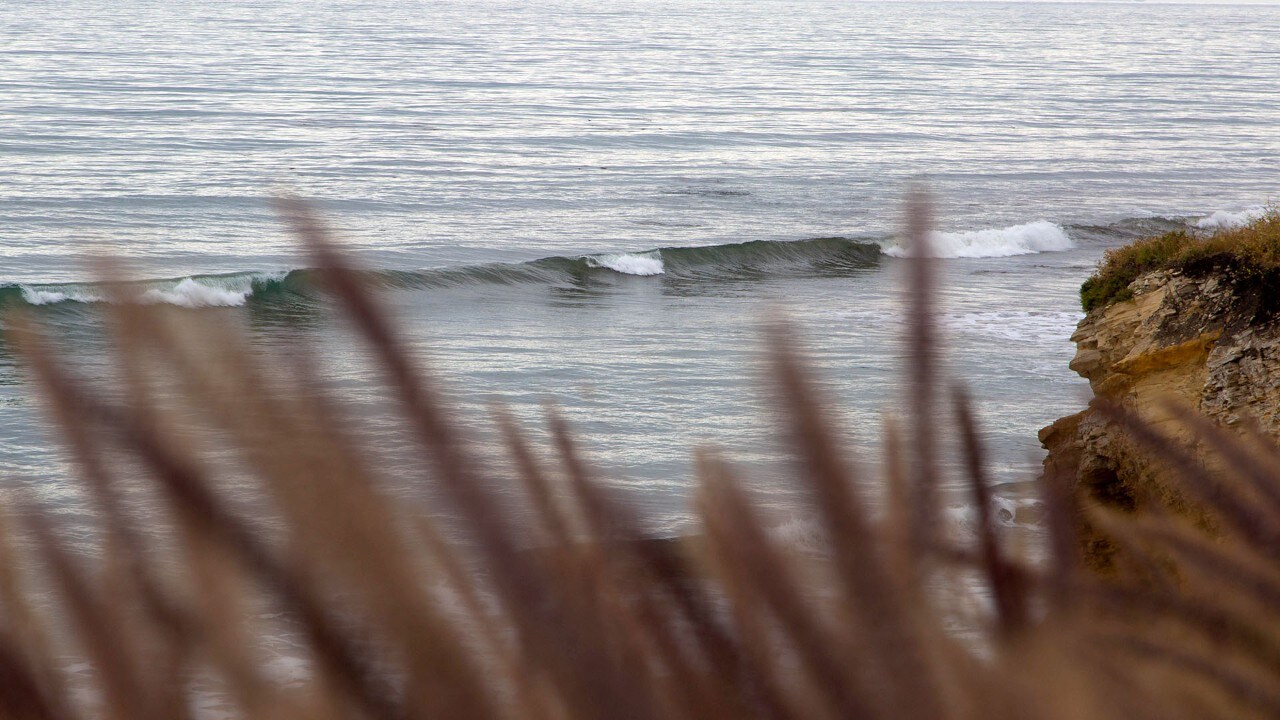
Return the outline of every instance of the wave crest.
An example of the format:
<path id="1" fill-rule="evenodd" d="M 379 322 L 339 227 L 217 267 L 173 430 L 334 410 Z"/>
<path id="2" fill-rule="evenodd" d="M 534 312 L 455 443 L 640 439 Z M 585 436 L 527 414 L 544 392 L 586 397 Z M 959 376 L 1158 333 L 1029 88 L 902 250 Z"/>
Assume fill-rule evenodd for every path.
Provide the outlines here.
<path id="1" fill-rule="evenodd" d="M 1061 226 L 1044 220 L 997 229 L 987 229 L 963 232 L 936 232 L 931 235 L 931 256 L 939 258 L 992 258 L 1069 250 L 1076 246 Z M 896 257 L 905 257 L 908 251 L 898 244 L 884 249 L 885 254 Z"/>
<path id="2" fill-rule="evenodd" d="M 657 251 L 635 254 L 624 253 L 595 255 L 585 258 L 589 267 L 606 268 L 626 275 L 647 276 L 660 275 L 665 273 L 664 263 L 661 254 Z"/>
<path id="3" fill-rule="evenodd" d="M 619 276 L 662 277 L 666 287 L 686 292 L 693 288 L 727 282 L 746 282 L 778 278 L 849 277 L 875 267 L 884 255 L 901 256 L 905 252 L 883 236 L 854 238 L 833 236 L 790 241 L 759 240 L 703 246 L 669 247 L 638 251 L 571 256 L 553 256 L 529 261 L 409 270 L 371 270 L 361 273 L 374 286 L 389 289 L 424 289 L 495 284 L 518 285 L 530 284 L 579 289 L 595 282 L 605 287 Z M 297 303 L 309 306 L 313 299 L 314 271 L 306 269 L 275 273 L 247 272 L 118 283 L 0 284 L 0 306 L 16 303 L 38 306 L 83 305 L 116 302 L 196 308 L 237 307 L 251 303 L 272 307 Z M 1043 221 L 1008 228 L 962 233 L 939 233 L 934 236 L 935 254 L 940 257 L 999 257 L 1074 248 L 1062 227 Z"/>
<path id="4" fill-rule="evenodd" d="M 1238 211 L 1218 210 L 1207 216 L 1198 219 L 1195 223 L 1196 228 L 1211 230 L 1228 229 L 1242 226 L 1261 218 L 1266 214 L 1267 209 L 1263 206 L 1251 206 Z"/>
<path id="5" fill-rule="evenodd" d="M 190 308 L 207 307 L 234 307 L 243 305 L 253 291 L 252 286 L 242 290 L 225 289 L 202 284 L 190 278 L 185 278 L 171 289 L 152 288 L 147 290 L 136 298 L 136 302 L 143 304 L 167 304 Z"/>
<path id="6" fill-rule="evenodd" d="M 8 290 L 10 295 L 15 291 L 23 303 L 35 306 L 57 305 L 66 303 L 89 304 L 123 302 L 144 305 L 171 305 L 185 308 L 242 307 L 255 292 L 267 286 L 283 281 L 289 273 L 242 273 L 227 275 L 195 276 L 172 279 L 120 283 L 110 287 L 97 283 L 74 283 L 58 285 L 24 284 L 0 288 L 0 302 Z"/>

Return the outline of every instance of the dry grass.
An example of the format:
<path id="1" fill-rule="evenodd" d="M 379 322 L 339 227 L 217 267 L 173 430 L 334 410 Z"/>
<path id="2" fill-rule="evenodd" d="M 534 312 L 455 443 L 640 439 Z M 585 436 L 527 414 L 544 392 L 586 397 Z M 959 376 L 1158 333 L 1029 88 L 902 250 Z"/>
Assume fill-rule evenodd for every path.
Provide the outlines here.
<path id="1" fill-rule="evenodd" d="M 1261 217 L 1243 226 L 1223 229 L 1204 235 L 1182 230 L 1144 239 L 1107 251 L 1097 271 L 1081 286 L 1081 300 L 1084 311 L 1088 311 L 1131 298 L 1130 283 L 1143 273 L 1166 269 L 1190 272 L 1212 268 L 1229 268 L 1245 278 L 1255 279 L 1280 275 L 1280 209 L 1272 208 Z"/>
<path id="2" fill-rule="evenodd" d="M 309 356 L 296 347 L 271 359 L 288 370 L 272 373 L 235 330 L 210 318 L 121 304 L 111 310 L 125 387 L 107 390 L 65 368 L 38 326 L 15 317 L 19 346 L 92 496 L 104 538 L 102 563 L 89 566 L 73 555 L 53 513 L 33 503 L 9 510 L 0 541 L 0 715 L 13 718 L 185 718 L 209 691 L 224 699 L 224 715 L 249 718 L 637 718 L 1270 718 L 1280 707 L 1280 457 L 1273 447 L 1248 447 L 1190 415 L 1184 420 L 1235 465 L 1231 478 L 1206 478 L 1166 438 L 1118 410 L 1111 411 L 1139 442 L 1180 468 L 1183 488 L 1220 517 L 1224 536 L 1211 539 L 1171 514 L 1092 517 L 1149 562 L 1150 573 L 1104 582 L 1080 571 L 1076 493 L 1067 478 L 1044 479 L 1049 559 L 1031 567 L 1011 551 L 993 520 L 980 437 L 963 391 L 948 394 L 937 368 L 931 304 L 932 260 L 911 258 L 915 286 L 909 342 L 914 393 L 901 429 L 888 431 L 889 511 L 876 521 L 860 496 L 866 482 L 849 462 L 784 328 L 775 326 L 768 341 L 780 422 L 832 551 L 803 559 L 771 537 L 730 463 L 709 448 L 698 454 L 698 509 L 704 535 L 700 561 L 670 543 L 643 541 L 635 512 L 596 483 L 565 422 L 551 412 L 552 462 L 539 455 L 513 420 L 498 411 L 515 476 L 494 477 L 482 471 L 427 374 L 417 367 L 395 327 L 304 205 L 282 204 L 358 338 L 371 350 L 420 455 L 421 480 L 452 506 L 466 535 L 460 543 L 417 509 L 393 500 L 340 401 L 325 389 Z M 938 531 L 937 493 L 940 417 L 956 423 L 981 530 L 973 547 L 957 545 Z M 945 628 L 948 580 L 957 568 L 977 573 L 994 599 L 979 642 L 961 641 Z M 281 631 L 295 635 L 312 670 L 304 679 L 282 683 L 266 666 L 257 639 Z M 254 514 L 231 504 L 211 443 L 227 445 L 263 500 Z M 158 516 L 136 519 L 124 510 L 123 493 L 154 497 Z M 158 378 L 172 378 L 194 415 L 159 401 Z M 88 693 L 72 692 L 69 656 L 89 665 Z M 495 483 L 524 490 L 524 507 L 512 507 L 489 489 Z M 911 233 L 918 244 L 928 237 L 919 207 Z"/>

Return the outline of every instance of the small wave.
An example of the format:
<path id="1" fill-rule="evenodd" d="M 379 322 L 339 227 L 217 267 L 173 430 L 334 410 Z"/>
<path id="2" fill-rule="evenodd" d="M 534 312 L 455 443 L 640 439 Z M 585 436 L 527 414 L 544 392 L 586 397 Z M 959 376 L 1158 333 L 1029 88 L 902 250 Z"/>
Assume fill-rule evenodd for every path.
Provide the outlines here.
<path id="1" fill-rule="evenodd" d="M 167 304 L 190 308 L 207 307 L 233 307 L 243 305 L 252 293 L 252 287 L 241 290 L 223 289 L 202 284 L 190 278 L 185 278 L 171 289 L 149 288 L 135 299 L 140 304 Z"/>
<path id="2" fill-rule="evenodd" d="M 78 302 L 101 302 L 101 297 L 87 295 L 79 296 L 75 294 L 54 290 L 48 290 L 23 285 L 18 287 L 22 298 L 27 304 L 38 306 L 55 304 L 69 301 Z"/>
<path id="3" fill-rule="evenodd" d="M 282 282 L 290 273 L 276 273 L 241 273 L 226 275 L 194 276 L 172 279 L 117 283 L 109 286 L 101 283 L 75 283 L 56 285 L 22 284 L 0 287 L 0 305 L 7 294 L 12 298 L 14 291 L 23 303 L 35 306 L 50 306 L 70 303 L 89 304 L 124 302 L 142 305 L 171 305 L 185 308 L 242 307 L 254 293 L 268 286 Z"/>
<path id="4" fill-rule="evenodd" d="M 876 266 L 882 252 L 877 242 L 840 237 L 827 237 L 792 241 L 761 240 L 730 244 L 676 248 L 665 248 L 661 250 L 668 275 L 694 281 L 737 280 L 760 279 L 772 277 L 820 277 L 847 276 Z"/>
<path id="5" fill-rule="evenodd" d="M 1107 224 L 1100 225 L 1092 224 L 1074 224 L 1065 227 L 1073 241 L 1082 244 L 1091 244 L 1098 243 L 1110 246 L 1140 238 L 1162 235 L 1169 232 L 1185 229 L 1188 221 L 1184 216 L 1140 216 L 1126 218 Z"/>
<path id="6" fill-rule="evenodd" d="M 1267 210 L 1264 206 L 1252 206 L 1236 211 L 1218 210 L 1209 215 L 1195 220 L 1195 227 L 1208 230 L 1229 229 L 1242 226 L 1260 218 L 1266 214 Z"/>
<path id="7" fill-rule="evenodd" d="M 421 290 L 490 285 L 541 285 L 579 292 L 592 286 L 607 287 L 618 277 L 661 277 L 671 291 L 735 282 L 784 277 L 844 277 L 875 267 L 882 254 L 878 242 L 837 237 L 790 241 L 761 240 L 705 246 L 659 248 L 654 250 L 573 256 L 553 256 L 519 263 L 499 263 L 414 270 L 368 270 L 361 274 L 372 286 L 392 290 Z M 235 307 L 253 303 L 262 307 L 311 303 L 314 272 L 305 268 L 282 273 L 236 273 L 120 283 L 0 284 L 0 306 L 16 303 L 45 306 L 106 303 L 118 301 L 150 305 L 162 304 L 188 308 Z"/>
<path id="8" fill-rule="evenodd" d="M 1040 221 L 998 229 L 990 229 L 962 232 L 936 232 L 931 237 L 931 256 L 939 258 L 992 258 L 1069 250 L 1076 246 L 1062 227 L 1047 221 Z M 898 244 L 884 249 L 885 254 L 896 257 L 904 257 L 908 251 Z"/>
<path id="9" fill-rule="evenodd" d="M 867 236 L 856 238 L 834 236 L 792 240 L 758 240 L 702 246 L 668 247 L 637 251 L 571 256 L 551 256 L 524 262 L 484 264 L 414 270 L 372 270 L 362 273 L 371 286 L 389 289 L 420 290 L 489 285 L 542 285 L 579 291 L 597 285 L 607 288 L 618 276 L 659 277 L 671 292 L 696 292 L 697 288 L 723 283 L 788 278 L 848 278 L 876 267 L 883 255 L 902 255 L 901 248 L 889 246 L 888 238 Z M 0 283 L 0 306 L 17 303 L 35 306 L 87 305 L 120 301 L 148 305 L 168 305 L 186 308 L 240 307 L 251 303 L 264 307 L 308 305 L 313 297 L 314 273 L 306 268 L 276 273 L 246 272 L 117 283 Z M 965 233 L 938 233 L 934 245 L 940 257 L 996 257 L 1071 248 L 1073 244 L 1061 227 L 1043 221 L 1009 228 Z"/>
<path id="10" fill-rule="evenodd" d="M 665 272 L 663 259 L 659 251 L 647 252 L 649 253 L 633 254 L 623 253 L 588 256 L 586 260 L 589 266 L 605 268 L 627 275 L 646 276 L 661 275 Z"/>

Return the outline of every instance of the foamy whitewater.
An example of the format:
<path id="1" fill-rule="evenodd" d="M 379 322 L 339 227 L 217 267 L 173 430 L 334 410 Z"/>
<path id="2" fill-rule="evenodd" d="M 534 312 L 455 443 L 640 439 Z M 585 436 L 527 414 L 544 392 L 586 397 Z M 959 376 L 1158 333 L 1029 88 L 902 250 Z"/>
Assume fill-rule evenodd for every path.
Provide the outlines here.
<path id="1" fill-rule="evenodd" d="M 1280 9 L 1276 6 L 739 0 L 718 2 L 515 0 L 169 3 L 70 1 L 5 4 L 0 38 L 0 327 L 15 308 L 45 323 L 85 375 L 111 378 L 102 326 L 110 303 L 160 304 L 240 319 L 266 358 L 308 342 L 321 349 L 328 377 L 357 410 L 365 435 L 383 443 L 389 409 L 358 347 L 333 318 L 270 199 L 282 190 L 313 199 L 459 404 L 463 422 L 484 439 L 489 405 L 502 402 L 535 428 L 548 398 L 563 407 L 594 463 L 635 498 L 659 534 L 688 531 L 692 447 L 713 442 L 736 462 L 781 518 L 794 517 L 796 504 L 759 380 L 758 319 L 777 310 L 793 317 L 854 453 L 874 458 L 878 428 L 901 394 L 899 231 L 904 187 L 922 179 L 937 197 L 932 250 L 947 281 L 939 322 L 951 349 L 952 374 L 973 388 L 989 445 L 1004 521 L 1034 533 L 1037 521 L 1030 483 L 1041 457 L 1035 431 L 1080 406 L 1086 384 L 1068 369 L 1080 285 L 1106 249 L 1153 232 L 1212 229 L 1247 222 L 1280 196 Z M 53 441 L 0 329 L 0 481 L 24 486 L 74 519 L 83 507 L 66 453 Z M 100 283 L 84 260 L 105 253 L 120 261 L 130 282 Z M 389 483 L 409 502 L 426 502 L 417 483 L 397 483 L 396 441 L 387 435 Z M 952 515 L 963 525 L 966 495 L 955 484 Z"/>
<path id="2" fill-rule="evenodd" d="M 1073 248 L 1074 244 L 1061 226 L 1042 220 L 1000 229 L 987 229 L 965 232 L 936 232 L 932 236 L 928 255 L 939 258 L 996 258 L 1044 252 L 1061 251 Z M 895 244 L 885 250 L 886 254 L 898 257 L 904 256 L 907 252 L 900 246 Z"/>
<path id="3" fill-rule="evenodd" d="M 29 305 L 38 306 L 65 303 L 91 304 L 98 303 L 130 303 L 142 305 L 155 305 L 162 304 L 188 308 L 233 307 L 243 306 L 254 291 L 255 285 L 279 282 L 286 277 L 287 273 L 251 273 L 237 276 L 223 277 L 189 277 L 172 280 L 143 281 L 128 283 L 87 283 L 50 286 L 16 285 L 22 300 Z M 0 302 L 3 301 L 4 286 L 0 286 Z"/>
<path id="4" fill-rule="evenodd" d="M 657 253 L 631 254 L 608 254 L 590 257 L 586 259 L 592 266 L 610 269 L 623 274 L 642 276 L 660 275 L 664 273 L 664 265 L 662 259 Z"/>
<path id="5" fill-rule="evenodd" d="M 1205 230 L 1228 229 L 1244 225 L 1263 216 L 1268 209 L 1264 206 L 1259 205 L 1246 208 L 1238 211 L 1218 210 L 1206 217 L 1198 219 L 1195 223 L 1196 227 Z"/>

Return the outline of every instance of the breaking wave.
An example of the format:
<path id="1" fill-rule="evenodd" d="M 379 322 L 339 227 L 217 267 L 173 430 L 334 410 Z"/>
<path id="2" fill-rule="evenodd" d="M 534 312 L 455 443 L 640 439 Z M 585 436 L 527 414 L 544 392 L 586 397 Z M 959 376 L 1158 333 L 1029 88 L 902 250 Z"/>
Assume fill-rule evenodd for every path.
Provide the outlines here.
<path id="1" fill-rule="evenodd" d="M 640 276 L 647 276 L 665 274 L 664 263 L 659 250 L 650 253 L 634 254 L 609 254 L 590 256 L 585 258 L 590 266 L 606 268 L 624 274 Z"/>
<path id="2" fill-rule="evenodd" d="M 547 286 L 580 289 L 590 286 L 629 281 L 653 281 L 690 288 L 702 283 L 806 277 L 845 277 L 876 267 L 883 256 L 902 257 L 908 252 L 895 237 L 866 235 L 857 237 L 823 237 L 790 241 L 762 240 L 693 247 L 668 247 L 637 251 L 549 257 L 522 262 L 483 264 L 415 270 L 375 270 L 364 273 L 371 285 L 387 288 L 440 288 L 491 284 Z M 191 308 L 219 308 L 291 302 L 310 303 L 315 296 L 312 270 L 303 270 L 192 275 L 178 278 L 114 283 L 0 283 L 0 305 L 61 306 L 123 302 Z M 1187 228 L 1211 229 L 1235 227 L 1259 218 L 1268 211 L 1263 205 L 1236 210 L 1220 210 L 1205 216 L 1131 218 L 1103 225 L 1060 225 L 1044 220 L 998 228 L 932 234 L 932 256 L 941 258 L 996 258 L 1071 250 L 1079 243 L 1115 245 L 1132 239 Z"/>
<path id="3" fill-rule="evenodd" d="M 171 279 L 107 283 L 25 284 L 0 285 L 0 306 L 19 302 L 34 306 L 44 306 L 68 304 L 130 303 L 142 305 L 170 305 L 187 308 L 239 307 L 245 305 L 253 295 L 283 283 L 292 273 L 238 273 L 223 275 L 200 275 Z"/>
<path id="4" fill-rule="evenodd" d="M 1228 229 L 1238 227 L 1261 218 L 1266 214 L 1267 210 L 1264 206 L 1252 206 L 1236 211 L 1218 210 L 1207 216 L 1197 219 L 1194 225 L 1198 228 L 1209 230 Z"/>
<path id="5" fill-rule="evenodd" d="M 843 238 L 819 238 L 799 241 L 757 241 L 704 247 L 664 248 L 643 252 L 550 257 L 521 263 L 499 263 L 409 271 L 379 270 L 365 272 L 365 279 L 374 286 L 386 288 L 440 288 L 494 284 L 533 284 L 580 288 L 586 285 L 660 276 L 667 283 L 695 283 L 776 277 L 837 276 L 863 271 L 878 265 L 882 246 L 874 241 Z M 303 269 L 277 273 L 238 273 L 122 283 L 0 284 L 0 306 L 18 303 L 37 306 L 126 302 L 141 304 L 164 304 L 188 308 L 217 308 L 297 300 L 313 296 L 314 271 Z"/>
<path id="6" fill-rule="evenodd" d="M 941 258 L 994 258 L 1073 249 L 1075 245 L 1063 227 L 1041 219 L 1035 222 L 998 229 L 986 229 L 963 232 L 936 232 L 931 237 L 931 256 Z M 907 255 L 907 250 L 898 244 L 886 248 L 885 253 L 892 256 L 901 257 Z"/>
<path id="7" fill-rule="evenodd" d="M 827 237 L 790 241 L 762 240 L 694 247 L 667 247 L 642 251 L 547 257 L 526 262 L 496 263 L 415 270 L 374 270 L 363 273 L 370 284 L 383 288 L 423 289 L 487 285 L 540 285 L 577 290 L 627 282 L 661 282 L 667 287 L 688 289 L 711 283 L 809 277 L 848 277 L 876 268 L 884 256 L 902 256 L 903 250 L 891 236 Z M 131 282 L 42 284 L 32 283 L 0 283 L 0 307 L 11 305 L 70 307 L 119 302 L 192 308 L 311 306 L 316 296 L 313 270 L 301 269 L 289 271 L 210 274 Z M 1062 227 L 1043 220 L 1009 228 L 934 234 L 934 249 L 937 256 L 961 258 L 998 257 L 1071 249 L 1075 245 Z"/>

